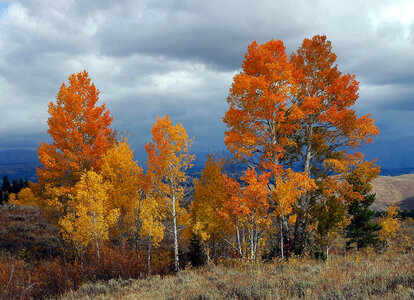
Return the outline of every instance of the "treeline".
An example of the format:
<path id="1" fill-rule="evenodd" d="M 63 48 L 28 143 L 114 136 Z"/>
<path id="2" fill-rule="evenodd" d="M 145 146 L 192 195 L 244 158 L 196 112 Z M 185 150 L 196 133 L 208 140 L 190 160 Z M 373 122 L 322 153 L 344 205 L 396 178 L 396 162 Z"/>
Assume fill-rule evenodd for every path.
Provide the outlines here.
<path id="1" fill-rule="evenodd" d="M 17 194 L 23 189 L 29 187 L 29 183 L 28 181 L 21 178 L 19 180 L 15 179 L 13 179 L 11 185 L 7 176 L 7 175 L 3 177 L 2 186 L 0 196 L 0 205 L 7 203 L 10 197 L 10 194 Z"/>
<path id="2" fill-rule="evenodd" d="M 178 272 L 188 260 L 195 266 L 204 262 L 217 263 L 223 259 L 258 260 L 282 259 L 308 254 L 329 259 L 330 249 L 340 242 L 343 251 L 371 246 L 386 248 L 397 245 L 410 250 L 409 237 L 400 238 L 397 232 L 401 225 L 396 207 L 392 208 L 376 222 L 370 206 L 374 200 L 371 183 L 381 169 L 372 161 L 365 161 L 363 154 L 355 151 L 361 144 L 370 143 L 379 132 L 370 115 L 358 117 L 352 107 L 358 98 L 358 83 L 353 75 L 339 72 L 330 42 L 324 36 L 317 35 L 310 39 L 305 39 L 297 51 L 288 56 L 282 41 L 272 40 L 261 45 L 254 42 L 249 46 L 240 73 L 235 76 L 227 100 L 229 107 L 223 119 L 226 126 L 225 143 L 233 158 L 229 160 L 209 156 L 199 179 L 194 181 L 194 192 L 187 184 L 186 172 L 192 165 L 195 156 L 188 151 L 193 141 L 180 122 L 174 125 L 168 116 L 158 117 L 151 130 L 151 141 L 144 145 L 147 158 L 145 171 L 133 158 L 133 152 L 126 139 L 110 128 L 113 119 L 104 104 L 98 105 L 99 92 L 85 71 L 69 76 L 69 83 L 61 85 L 56 102 L 49 104 L 48 132 L 52 143 L 42 142 L 37 150 L 42 167 L 37 170 L 38 182 L 20 191 L 11 203 L 38 206 L 52 223 L 56 225 L 65 241 L 64 254 L 54 266 L 56 272 L 62 273 L 61 265 L 73 271 L 64 281 L 73 283 L 92 278 L 133 277 L 149 273 Z M 239 173 L 224 172 L 223 165 L 233 162 L 247 167 Z M 188 200 L 193 192 L 193 201 Z"/>

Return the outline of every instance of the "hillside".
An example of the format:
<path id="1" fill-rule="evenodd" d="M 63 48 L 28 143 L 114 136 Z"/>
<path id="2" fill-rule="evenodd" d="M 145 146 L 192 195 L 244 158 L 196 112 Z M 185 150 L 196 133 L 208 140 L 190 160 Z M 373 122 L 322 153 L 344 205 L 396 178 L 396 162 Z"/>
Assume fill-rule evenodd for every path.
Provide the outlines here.
<path id="1" fill-rule="evenodd" d="M 25 251 L 35 258 L 41 258 L 55 256 L 60 253 L 61 242 L 57 228 L 48 222 L 39 208 L 31 206 L 4 205 L 0 207 L 0 252 L 5 250 L 14 253 Z"/>
<path id="2" fill-rule="evenodd" d="M 376 200 L 372 206 L 377 211 L 385 210 L 392 204 L 396 204 L 400 207 L 407 210 L 414 209 L 414 174 L 405 174 L 407 175 L 393 176 L 381 176 L 374 180 L 373 185 L 373 192 L 376 193 Z"/>

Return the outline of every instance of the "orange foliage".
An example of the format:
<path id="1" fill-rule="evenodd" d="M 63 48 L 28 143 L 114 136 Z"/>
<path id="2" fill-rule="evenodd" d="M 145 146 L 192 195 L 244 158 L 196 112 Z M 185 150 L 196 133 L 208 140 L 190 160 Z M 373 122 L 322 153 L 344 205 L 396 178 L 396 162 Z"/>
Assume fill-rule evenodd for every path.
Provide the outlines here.
<path id="1" fill-rule="evenodd" d="M 230 94 L 227 100 L 230 106 L 223 119 L 228 128 L 225 134 L 225 142 L 229 150 L 240 158 L 252 158 L 257 157 L 265 169 L 270 169 L 284 154 L 287 147 L 294 145 L 293 140 L 289 138 L 296 128 L 298 119 L 302 118 L 302 114 L 297 108 L 292 98 L 296 93 L 296 87 L 293 76 L 293 66 L 288 60 L 283 42 L 279 40 L 272 40 L 260 46 L 255 42 L 248 46 L 248 51 L 243 62 L 242 71 L 234 77 L 233 84 L 230 90 Z"/>
<path id="2" fill-rule="evenodd" d="M 302 113 L 300 134 L 297 135 L 297 142 L 304 152 L 304 160 L 309 159 L 304 164 L 305 171 L 309 172 L 313 161 L 321 161 L 321 157 L 326 157 L 344 147 L 351 147 L 355 148 L 362 143 L 372 142 L 372 136 L 380 134 L 369 114 L 358 118 L 352 107 L 358 98 L 359 83 L 355 79 L 355 75 L 341 73 L 335 63 L 337 57 L 332 51 L 331 42 L 323 35 L 316 35 L 311 39 L 305 39 L 297 52 L 291 55 L 290 60 L 295 68 L 295 81 L 298 87 L 297 97 L 295 102 Z"/>
<path id="3" fill-rule="evenodd" d="M 83 172 L 93 169 L 99 171 L 101 164 L 101 157 L 109 148 L 113 141 L 113 134 L 109 126 L 113 120 L 104 104 L 96 106 L 98 100 L 99 92 L 88 76 L 87 71 L 69 75 L 69 85 L 63 83 L 57 96 L 56 104 L 50 102 L 48 111 L 50 115 L 48 122 L 49 127 L 48 132 L 53 140 L 50 144 L 43 141 L 38 148 L 39 159 L 43 166 L 37 170 L 39 186 L 38 190 L 43 194 L 43 198 L 49 198 L 44 205 L 49 208 L 59 209 L 58 214 L 64 213 L 68 194 L 73 194 L 72 188 L 80 179 Z"/>
<path id="4" fill-rule="evenodd" d="M 223 219 L 230 221 L 237 236 L 237 247 L 240 257 L 248 257 L 252 260 L 257 258 L 259 251 L 259 247 L 263 240 L 263 233 L 267 230 L 271 223 L 271 219 L 268 212 L 269 206 L 269 192 L 267 188 L 269 181 L 270 173 L 257 174 L 255 168 L 249 168 L 241 179 L 246 184 L 243 188 L 236 180 L 223 174 L 227 190 L 227 194 L 221 208 L 218 212 Z"/>

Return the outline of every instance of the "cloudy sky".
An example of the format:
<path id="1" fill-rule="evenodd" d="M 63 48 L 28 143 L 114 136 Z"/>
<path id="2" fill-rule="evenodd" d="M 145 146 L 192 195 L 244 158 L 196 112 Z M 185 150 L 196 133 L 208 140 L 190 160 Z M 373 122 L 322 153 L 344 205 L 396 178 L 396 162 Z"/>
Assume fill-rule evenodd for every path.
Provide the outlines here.
<path id="1" fill-rule="evenodd" d="M 360 83 L 360 97 L 355 108 L 359 116 L 370 112 L 381 132 L 374 144 L 361 148 L 371 158 L 378 157 L 379 163 L 387 168 L 414 167 L 414 2 L 410 0 L 358 0 L 337 1 L 327 0 L 297 1 L 264 0 L 258 1 L 245 0 L 241 1 L 212 0 L 206 1 L 166 1 L 56 0 L 0 1 L 0 149 L 20 148 L 35 149 L 40 141 L 47 138 L 47 106 L 50 101 L 54 101 L 61 83 L 66 81 L 69 74 L 86 69 L 101 92 L 101 100 L 105 102 L 114 117 L 113 127 L 130 133 L 130 143 L 136 148 L 137 156 L 141 160 L 143 144 L 149 141 L 151 126 L 157 115 L 170 115 L 175 122 L 181 121 L 195 141 L 192 150 L 197 153 L 223 150 L 224 126 L 220 120 L 227 108 L 226 97 L 234 75 L 239 71 L 247 45 L 252 41 L 264 42 L 273 38 L 283 40 L 289 53 L 299 47 L 303 39 L 318 34 L 326 34 L 338 56 L 339 69 L 345 73 L 355 73 Z"/>

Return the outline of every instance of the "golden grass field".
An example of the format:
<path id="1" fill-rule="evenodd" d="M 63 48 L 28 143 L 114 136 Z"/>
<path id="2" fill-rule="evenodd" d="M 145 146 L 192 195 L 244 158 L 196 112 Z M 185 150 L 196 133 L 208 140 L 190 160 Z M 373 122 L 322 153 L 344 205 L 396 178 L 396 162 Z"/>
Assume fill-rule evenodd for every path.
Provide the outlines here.
<path id="1" fill-rule="evenodd" d="M 225 262 L 218 266 L 206 266 L 199 269 L 182 271 L 176 276 L 169 275 L 163 278 L 159 276 L 152 276 L 138 280 L 111 280 L 106 283 L 99 282 L 86 284 L 76 291 L 70 292 L 58 299 L 64 300 L 87 299 L 214 299 L 414 299 L 414 253 L 399 254 L 391 253 L 379 255 L 372 253 L 356 253 L 343 257 L 337 255 L 327 262 L 303 258 L 298 260 L 292 259 L 288 262 L 256 263 Z"/>

